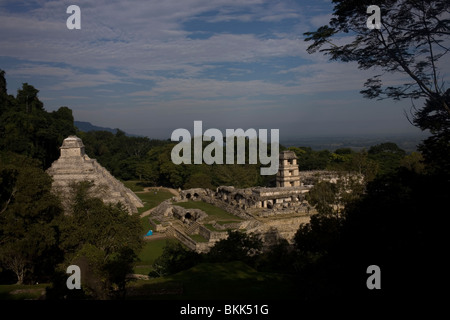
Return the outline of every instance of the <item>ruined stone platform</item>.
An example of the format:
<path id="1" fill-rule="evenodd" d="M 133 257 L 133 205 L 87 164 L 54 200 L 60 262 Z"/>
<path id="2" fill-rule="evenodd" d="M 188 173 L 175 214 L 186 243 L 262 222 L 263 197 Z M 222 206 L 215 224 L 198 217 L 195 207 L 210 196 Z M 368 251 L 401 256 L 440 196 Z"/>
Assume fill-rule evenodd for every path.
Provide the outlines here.
<path id="1" fill-rule="evenodd" d="M 143 203 L 134 193 L 115 178 L 103 167 L 94 159 L 90 159 L 85 152 L 85 148 L 81 139 L 76 136 L 70 136 L 64 140 L 60 148 L 61 152 L 60 158 L 54 162 L 47 172 L 53 179 L 52 190 L 60 196 L 66 213 L 70 211 L 70 202 L 73 195 L 72 188 L 72 184 L 84 181 L 91 181 L 94 185 L 93 195 L 100 198 L 106 203 L 122 203 L 130 213 L 135 213 L 139 207 L 143 207 Z"/>

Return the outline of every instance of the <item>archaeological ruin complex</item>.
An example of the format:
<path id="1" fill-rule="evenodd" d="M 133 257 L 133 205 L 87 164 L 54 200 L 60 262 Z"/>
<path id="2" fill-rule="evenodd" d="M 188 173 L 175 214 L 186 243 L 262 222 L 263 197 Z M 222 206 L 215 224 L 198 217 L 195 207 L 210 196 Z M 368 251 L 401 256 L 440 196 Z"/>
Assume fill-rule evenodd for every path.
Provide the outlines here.
<path id="1" fill-rule="evenodd" d="M 199 188 L 180 190 L 178 195 L 161 203 L 156 207 L 143 213 L 142 216 L 147 216 L 155 233 L 176 238 L 188 247 L 199 252 L 207 252 L 217 241 L 228 238 L 227 230 L 238 230 L 249 233 L 259 234 L 263 239 L 264 244 L 269 245 L 278 239 L 284 239 L 291 243 L 300 225 L 309 222 L 311 216 L 317 212 L 306 200 L 305 195 L 318 180 L 336 181 L 336 174 L 326 171 L 299 172 L 296 154 L 291 151 L 282 151 L 279 156 L 279 171 L 276 176 L 276 187 L 256 187 L 239 189 L 232 186 L 221 186 L 214 190 Z M 75 136 L 68 136 L 60 148 L 61 153 L 59 159 L 54 162 L 47 172 L 53 179 L 52 189 L 60 195 L 66 212 L 70 214 L 70 205 L 73 194 L 72 184 L 83 181 L 91 181 L 95 187 L 94 194 L 106 203 L 122 203 L 130 213 L 136 213 L 138 208 L 143 207 L 143 203 L 134 193 L 115 178 L 95 160 L 88 157 L 81 139 Z M 202 202 L 225 211 L 229 219 L 221 220 L 199 209 L 186 209 L 181 204 L 191 201 Z"/>
<path id="2" fill-rule="evenodd" d="M 310 187 L 301 184 L 296 155 L 291 151 L 283 151 L 279 157 L 279 171 L 276 177 L 276 187 L 272 188 L 264 187 L 257 187 L 240 189 L 232 186 L 220 186 L 214 191 L 209 189 L 197 188 L 185 190 L 180 190 L 179 195 L 163 202 L 150 213 L 149 220 L 157 232 L 163 232 L 178 239 L 188 247 L 199 252 L 206 252 L 218 241 L 227 237 L 227 230 L 238 230 L 261 235 L 264 244 L 269 245 L 281 237 L 291 243 L 295 234 L 301 224 L 309 222 L 311 215 L 315 213 L 315 209 L 309 205 L 305 198 L 305 194 L 309 191 Z M 198 209 L 185 209 L 179 204 L 190 201 L 203 201 L 221 209 L 240 219 L 239 221 L 216 221 L 212 218 L 208 219 L 208 214 Z M 199 234 L 204 241 L 198 241 L 192 240 Z"/>

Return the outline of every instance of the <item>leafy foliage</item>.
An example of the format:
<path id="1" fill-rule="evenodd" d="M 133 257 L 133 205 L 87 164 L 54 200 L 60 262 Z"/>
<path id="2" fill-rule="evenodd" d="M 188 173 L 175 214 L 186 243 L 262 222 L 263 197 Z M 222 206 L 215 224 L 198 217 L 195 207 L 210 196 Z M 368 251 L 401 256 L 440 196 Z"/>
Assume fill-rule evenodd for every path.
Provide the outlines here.
<path id="1" fill-rule="evenodd" d="M 423 130 L 429 130 L 432 135 L 421 144 L 420 149 L 429 165 L 429 170 L 436 167 L 449 173 L 448 161 L 450 140 L 449 127 L 450 108 L 449 103 L 450 89 L 445 88 L 445 83 L 441 69 L 443 58 L 449 54 L 450 20 L 448 16 L 450 5 L 448 1 L 441 0 L 435 1 L 384 0 L 377 3 L 381 9 L 381 28 L 372 30 L 366 27 L 365 21 L 367 17 L 364 13 L 367 7 L 373 3 L 369 1 L 335 0 L 334 14 L 327 26 L 320 27 L 316 32 L 307 32 L 305 41 L 313 41 L 307 51 L 311 53 L 319 51 L 330 56 L 330 59 L 346 62 L 357 62 L 359 68 L 364 70 L 373 68 L 381 70 L 385 73 L 394 73 L 405 76 L 410 81 L 400 85 L 383 86 L 381 78 L 385 74 L 376 74 L 365 82 L 366 89 L 360 92 L 367 98 L 392 98 L 398 100 L 405 98 L 416 99 L 421 97 L 427 99 L 424 107 L 420 108 L 413 106 L 411 123 Z M 333 43 L 332 38 L 337 40 L 348 33 L 351 39 L 340 45 Z M 385 174 L 391 168 L 381 168 Z"/>
<path id="2" fill-rule="evenodd" d="M 257 254 L 261 253 L 262 245 L 261 239 L 255 234 L 248 234 L 238 231 L 228 231 L 228 235 L 227 239 L 218 241 L 211 249 L 208 254 L 208 259 L 213 262 L 240 261 L 249 262 Z"/>
<path id="3" fill-rule="evenodd" d="M 378 174 L 383 174 L 394 171 L 399 166 L 401 161 L 406 155 L 405 151 L 398 147 L 395 143 L 389 142 L 384 143 L 370 147 L 368 151 L 368 158 L 375 161 L 378 165 Z"/>
<path id="4" fill-rule="evenodd" d="M 336 182 L 324 181 L 320 181 L 314 185 L 306 195 L 306 199 L 308 203 L 315 207 L 318 212 L 323 215 L 340 215 L 343 209 L 348 205 L 360 197 L 365 192 L 365 184 L 361 176 L 343 175 L 338 177 Z"/>
<path id="5" fill-rule="evenodd" d="M 370 1 L 336 0 L 333 15 L 328 26 L 323 26 L 314 32 L 307 32 L 305 40 L 314 42 L 308 47 L 308 52 L 313 53 L 319 50 L 330 56 L 330 60 L 337 60 L 345 62 L 356 61 L 360 69 L 378 68 L 387 73 L 399 73 L 407 76 L 411 81 L 401 85 L 382 87 L 381 75 L 376 75 L 368 80 L 365 85 L 368 89 L 361 91 L 367 98 L 376 98 L 385 96 L 393 99 L 427 97 L 440 102 L 442 107 L 450 112 L 448 105 L 441 99 L 444 91 L 443 86 L 439 81 L 438 61 L 448 54 L 449 49 L 445 41 L 450 34 L 450 21 L 446 15 L 450 7 L 448 1 L 425 1 L 385 0 L 377 2 L 381 10 L 381 28 L 372 30 L 366 27 L 366 9 L 374 3 Z M 349 34 L 353 40 L 340 45 L 333 43 L 331 39 L 338 39 L 344 34 Z"/>
<path id="6" fill-rule="evenodd" d="M 142 245 L 142 226 L 138 215 L 129 215 L 126 209 L 121 204 L 115 205 L 107 205 L 100 199 L 91 196 L 89 191 L 92 186 L 90 182 L 83 182 L 73 186 L 74 200 L 72 213 L 64 218 L 61 224 L 61 234 L 60 247 L 64 251 L 66 263 L 79 265 L 85 275 L 81 281 L 88 294 L 95 298 L 104 299 L 124 294 L 127 274 L 132 272 L 133 264 Z"/>
<path id="7" fill-rule="evenodd" d="M 173 274 L 183 270 L 186 270 L 200 262 L 200 255 L 186 248 L 178 242 L 167 242 L 164 248 L 161 256 L 156 259 L 153 265 L 154 269 L 153 273 L 159 276 L 163 276 Z"/>
<path id="8" fill-rule="evenodd" d="M 58 233 L 57 219 L 62 215 L 62 211 L 59 200 L 51 193 L 51 179 L 40 167 L 38 162 L 25 156 L 19 155 L 9 152 L 1 152 L 0 157 L 0 188 L 1 192 L 0 203 L 0 262 L 5 269 L 11 270 L 15 273 L 18 283 L 29 282 L 44 279 L 50 274 L 62 256 L 57 247 Z"/>
<path id="9" fill-rule="evenodd" d="M 383 279 L 394 286 L 394 293 L 406 288 L 414 294 L 420 294 L 427 284 L 407 282 L 425 270 L 429 274 L 439 274 L 430 265 L 443 265 L 437 244 L 444 243 L 445 232 L 440 228 L 449 188 L 448 181 L 448 114 L 438 98 L 429 98 L 426 107 L 416 113 L 416 124 L 434 135 L 422 143 L 423 159 L 420 153 L 407 154 L 395 144 L 385 143 L 358 152 L 348 149 L 316 151 L 305 147 L 290 147 L 298 156 L 301 170 L 328 169 L 339 171 L 352 171 L 362 174 L 368 184 L 366 189 L 351 187 L 343 180 L 338 184 L 320 183 L 308 194 L 310 202 L 317 206 L 319 213 L 311 218 L 311 222 L 300 227 L 296 235 L 294 248 L 281 240 L 263 251 L 260 236 L 230 231 L 228 239 L 219 241 L 209 254 L 201 256 L 177 244 L 169 244 L 153 266 L 159 275 L 171 274 L 191 267 L 203 261 L 223 261 L 239 260 L 270 272 L 292 273 L 297 276 L 299 295 L 306 301 L 329 297 L 345 299 L 369 295 L 364 284 L 366 266 L 376 263 L 389 273 Z M 129 215 L 121 206 L 105 205 L 101 200 L 89 196 L 90 185 L 85 183 L 74 186 L 75 199 L 71 216 L 63 216 L 58 199 L 50 193 L 51 180 L 43 171 L 57 156 L 62 139 L 74 132 L 72 112 L 67 106 L 51 113 L 46 112 L 37 96 L 38 90 L 25 83 L 16 97 L 7 94 L 4 72 L 0 70 L 0 215 L 0 261 L 3 269 L 13 270 L 19 282 L 31 282 L 52 277 L 53 289 L 48 291 L 48 298 L 73 297 L 107 299 L 113 297 L 123 297 L 127 284 L 126 274 L 130 272 L 142 243 L 142 230 L 139 218 Z M 169 160 L 173 142 L 126 136 L 120 129 L 116 134 L 101 132 L 77 133 L 84 141 L 88 154 L 96 158 L 114 174 L 124 179 L 138 179 L 147 184 L 180 187 L 231 185 L 242 187 L 273 184 L 273 177 L 260 178 L 258 165 L 208 165 L 176 166 Z M 68 264 L 78 264 L 84 271 L 82 292 L 69 293 L 65 285 L 66 275 L 64 271 Z M 323 29 L 332 37 L 335 31 Z M 344 204 L 346 210 L 335 210 Z M 344 192 L 347 188 L 356 192 Z"/>
<path id="10" fill-rule="evenodd" d="M 415 123 L 418 126 L 423 130 L 429 130 L 432 134 L 431 136 L 424 140 L 418 148 L 424 157 L 429 166 L 429 170 L 436 172 L 443 171 L 450 174 L 450 164 L 448 160 L 450 157 L 450 112 L 442 108 L 440 102 L 429 98 L 426 103 L 424 108 L 416 112 Z M 450 88 L 445 94 L 443 99 L 450 105 Z"/>
<path id="11" fill-rule="evenodd" d="M 244 164 L 208 165 L 204 164 L 196 165 L 174 164 L 171 159 L 171 152 L 176 143 L 170 141 L 154 140 L 143 137 L 128 137 L 119 131 L 117 135 L 109 132 L 95 131 L 93 132 L 78 132 L 86 147 L 86 153 L 95 158 L 116 177 L 125 180 L 140 180 L 144 185 L 153 186 L 159 185 L 176 188 L 189 188 L 200 187 L 213 189 L 221 185 L 233 185 L 237 187 L 248 187 L 262 185 L 267 185 L 274 182 L 274 176 L 260 176 L 260 164 Z M 204 146 L 208 145 L 205 141 Z"/>
<path id="12" fill-rule="evenodd" d="M 48 168 L 55 159 L 59 158 L 59 148 L 64 138 L 71 134 L 75 134 L 75 128 L 73 124 L 73 120 L 72 111 L 66 107 L 62 107 L 57 110 L 50 113 L 44 110 L 43 104 L 38 97 L 38 90 L 31 85 L 24 83 L 22 88 L 18 90 L 16 97 L 7 94 L 6 89 L 6 81 L 4 77 L 4 71 L 0 70 L 0 81 L 1 85 L 0 94 L 0 149 L 6 150 L 25 155 L 37 159 L 41 162 L 44 169 Z"/>

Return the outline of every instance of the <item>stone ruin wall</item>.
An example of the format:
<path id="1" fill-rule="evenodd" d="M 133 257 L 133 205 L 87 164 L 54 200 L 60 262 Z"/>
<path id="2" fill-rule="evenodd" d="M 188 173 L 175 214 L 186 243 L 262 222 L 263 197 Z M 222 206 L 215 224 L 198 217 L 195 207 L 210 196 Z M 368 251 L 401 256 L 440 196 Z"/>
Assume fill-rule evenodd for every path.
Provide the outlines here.
<path id="1" fill-rule="evenodd" d="M 181 191 L 178 201 L 188 201 L 190 200 L 207 202 L 243 219 L 252 218 L 255 214 L 259 216 L 271 216 L 279 214 L 287 214 L 291 213 L 304 214 L 314 213 L 314 209 L 305 201 L 304 194 L 308 191 L 305 187 L 271 188 L 263 188 L 259 187 L 243 189 L 236 189 L 231 186 L 222 186 L 217 188 L 216 192 L 208 189 L 195 188 Z"/>
<path id="2" fill-rule="evenodd" d="M 336 183 L 340 179 L 358 178 L 362 183 L 363 179 L 363 175 L 356 172 L 351 173 L 347 172 L 330 171 L 324 170 L 312 170 L 310 171 L 301 171 L 301 177 L 302 185 L 308 188 L 312 187 L 317 183 L 323 181 L 327 181 L 332 183 Z"/>
<path id="3" fill-rule="evenodd" d="M 303 202 L 304 188 L 259 188 L 237 189 L 230 187 L 222 187 L 228 191 L 221 195 L 219 187 L 217 192 L 208 189 L 196 188 L 180 191 L 180 196 L 165 201 L 153 210 L 150 220 L 155 219 L 161 222 L 154 225 L 157 231 L 165 231 L 174 236 L 190 248 L 199 252 L 207 252 L 217 241 L 228 238 L 227 229 L 240 230 L 261 235 L 265 248 L 283 237 L 291 244 L 300 224 L 309 222 L 311 213 L 297 209 L 305 205 Z M 235 222 L 223 225 L 213 222 L 213 231 L 200 223 L 207 214 L 198 209 L 187 209 L 172 204 L 172 202 L 182 202 L 190 200 L 206 202 L 223 209 L 231 214 L 244 218 L 242 222 Z M 286 200 L 286 192 L 291 196 L 296 196 L 298 200 L 296 204 L 278 208 L 258 208 L 261 199 L 277 198 Z M 188 236 L 193 234 L 199 234 L 209 242 L 196 242 Z M 258 210 L 258 217 L 266 217 L 260 222 L 253 213 L 248 213 L 253 210 Z M 239 195 L 236 202 L 235 195 Z M 293 200 L 289 196 L 289 201 Z"/>
<path id="4" fill-rule="evenodd" d="M 164 232 L 175 237 L 188 247 L 199 252 L 207 252 L 218 241 L 228 238 L 227 229 L 238 230 L 242 230 L 248 233 L 260 234 L 263 241 L 264 247 L 268 247 L 280 239 L 285 239 L 292 245 L 295 234 L 302 223 L 308 223 L 311 215 L 294 216 L 294 217 L 287 215 L 283 217 L 278 216 L 277 218 L 260 221 L 253 218 L 237 222 L 222 225 L 217 223 L 212 222 L 212 227 L 218 231 L 211 230 L 198 221 L 186 219 L 186 214 L 202 210 L 196 209 L 186 209 L 172 204 L 167 200 L 167 202 L 157 207 L 152 213 L 150 219 L 155 231 Z M 193 234 L 199 234 L 208 241 L 206 242 L 196 242 L 189 236 Z M 158 223 L 152 222 L 154 218 L 160 222 Z"/>

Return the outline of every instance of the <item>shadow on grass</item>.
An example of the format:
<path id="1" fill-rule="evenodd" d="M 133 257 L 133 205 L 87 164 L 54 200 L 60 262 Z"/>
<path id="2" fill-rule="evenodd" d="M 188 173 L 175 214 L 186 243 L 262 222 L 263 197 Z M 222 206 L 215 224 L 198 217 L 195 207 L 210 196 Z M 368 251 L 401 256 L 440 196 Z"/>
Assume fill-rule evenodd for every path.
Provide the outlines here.
<path id="1" fill-rule="evenodd" d="M 19 285 L 13 284 L 15 285 L 0 285 L 0 300 L 37 300 L 42 298 L 45 294 L 45 288 L 50 284 L 28 285 Z"/>
<path id="2" fill-rule="evenodd" d="M 295 292 L 295 283 L 293 277 L 278 274 L 258 272 L 242 262 L 235 261 L 226 263 L 202 263 L 192 268 L 170 276 L 134 283 L 128 292 L 128 299 L 160 299 L 165 300 L 172 299 L 176 300 L 181 299 L 215 300 L 224 299 L 243 299 L 247 300 L 252 299 L 256 300 L 261 299 L 292 299 Z"/>

